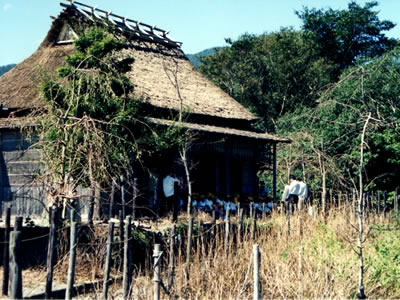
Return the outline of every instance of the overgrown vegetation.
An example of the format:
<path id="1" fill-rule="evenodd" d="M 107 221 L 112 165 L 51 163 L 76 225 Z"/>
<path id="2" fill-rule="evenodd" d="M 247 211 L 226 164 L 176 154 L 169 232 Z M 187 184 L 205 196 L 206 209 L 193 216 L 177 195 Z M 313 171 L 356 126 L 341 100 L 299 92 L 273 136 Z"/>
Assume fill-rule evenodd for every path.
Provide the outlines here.
<path id="1" fill-rule="evenodd" d="M 346 9 L 341 10 L 304 8 L 296 13 L 303 22 L 302 30 L 285 29 L 272 33 L 266 33 L 259 36 L 245 34 L 236 41 L 228 40 L 229 46 L 219 49 L 215 55 L 204 58 L 200 69 L 214 82 L 260 117 L 255 127 L 292 138 L 293 144 L 281 145 L 279 151 L 278 172 L 281 185 L 286 184 L 290 173 L 303 178 L 313 190 L 319 194 L 323 186 L 338 190 L 349 190 L 357 186 L 360 136 L 367 116 L 371 112 L 371 121 L 367 129 L 364 173 L 366 190 L 375 188 L 391 190 L 398 186 L 396 178 L 400 175 L 399 144 L 399 119 L 400 93 L 398 89 L 399 73 L 399 50 L 394 48 L 398 42 L 386 36 L 385 32 L 393 28 L 394 24 L 390 21 L 378 19 L 377 1 L 367 2 L 363 7 L 352 0 Z M 267 175 L 262 175 L 268 186 L 273 183 Z"/>
<path id="2" fill-rule="evenodd" d="M 110 184 L 113 178 L 132 173 L 134 164 L 153 157 L 178 145 L 180 138 L 180 129 L 173 126 L 163 129 L 148 125 L 146 118 L 149 114 L 148 107 L 144 99 L 136 99 L 133 95 L 133 85 L 126 75 L 131 69 L 133 58 L 116 55 L 125 45 L 123 37 L 118 38 L 101 28 L 92 27 L 80 33 L 80 38 L 75 41 L 75 52 L 67 57 L 65 65 L 58 69 L 57 77 L 49 76 L 45 77 L 41 85 L 42 94 L 47 104 L 45 110 L 40 112 L 40 124 L 34 133 L 39 135 L 39 142 L 35 145 L 41 149 L 44 171 L 41 175 L 41 181 L 46 182 L 49 193 L 54 199 L 74 199 L 77 186 L 89 187 L 93 190 L 106 184 Z"/>
<path id="3" fill-rule="evenodd" d="M 188 267 L 183 256 L 178 258 L 173 296 L 185 298 L 227 299 L 252 297 L 253 290 L 251 257 L 253 244 L 259 244 L 261 253 L 261 265 L 260 274 L 262 290 L 262 298 L 318 298 L 322 297 L 337 298 L 355 298 L 358 290 L 358 261 L 353 249 L 353 242 L 357 235 L 356 231 L 348 224 L 356 224 L 351 215 L 350 210 L 344 209 L 332 212 L 326 220 L 322 217 L 313 218 L 309 216 L 296 214 L 292 218 L 291 233 L 287 241 L 286 236 L 286 223 L 285 216 L 276 214 L 266 221 L 267 226 L 263 226 L 263 221 L 259 221 L 257 239 L 252 241 L 250 229 L 243 237 L 244 241 L 231 248 L 227 257 L 223 245 L 223 232 L 216 238 L 214 251 L 210 242 L 200 237 L 192 243 L 200 246 L 194 253 L 192 262 Z M 398 283 L 399 266 L 396 261 L 400 244 L 399 234 L 400 229 L 393 220 L 370 217 L 369 222 L 376 224 L 370 232 L 370 237 L 365 244 L 366 256 L 366 267 L 365 282 L 368 287 L 368 296 L 375 298 L 394 298 L 400 293 L 400 287 Z M 151 272 L 148 276 L 136 278 L 133 285 L 133 294 L 150 299 L 152 292 Z M 300 215 L 302 219 L 302 235 L 299 227 Z"/>

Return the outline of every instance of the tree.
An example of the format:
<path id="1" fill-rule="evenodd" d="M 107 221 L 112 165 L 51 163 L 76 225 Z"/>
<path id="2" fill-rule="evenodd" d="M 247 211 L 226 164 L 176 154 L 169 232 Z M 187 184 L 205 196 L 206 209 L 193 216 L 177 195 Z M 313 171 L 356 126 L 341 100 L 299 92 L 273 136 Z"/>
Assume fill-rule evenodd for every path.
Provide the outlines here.
<path id="1" fill-rule="evenodd" d="M 366 2 L 363 7 L 353 1 L 348 4 L 348 9 L 336 10 L 330 8 L 326 10 L 322 9 L 310 9 L 306 7 L 301 11 L 296 11 L 297 16 L 304 22 L 302 27 L 304 31 L 312 34 L 315 41 L 319 48 L 320 56 L 326 58 L 337 66 L 334 74 L 334 78 L 338 77 L 341 71 L 350 66 L 354 65 L 357 59 L 364 57 L 376 57 L 394 48 L 396 44 L 395 40 L 386 36 L 384 32 L 390 30 L 396 26 L 393 22 L 386 20 L 381 21 L 378 16 L 378 12 L 372 9 L 378 5 L 377 1 Z"/>
<path id="2" fill-rule="evenodd" d="M 318 56 L 317 47 L 308 34 L 290 29 L 283 29 L 278 32 L 257 36 L 245 34 L 236 41 L 228 41 L 230 46 L 218 49 L 215 55 L 203 58 L 203 64 L 199 67 L 203 73 L 234 98 L 247 107 L 260 118 L 257 127 L 262 130 L 275 131 L 275 121 L 288 112 L 293 112 L 299 106 L 303 105 L 311 107 L 315 106 L 321 89 L 330 82 L 329 72 L 332 67 Z"/>
<path id="3" fill-rule="evenodd" d="M 91 188 L 91 204 L 89 214 L 89 223 L 93 215 L 94 187 L 110 184 L 115 177 L 132 172 L 133 163 L 145 157 L 149 157 L 169 147 L 174 147 L 175 130 L 168 128 L 158 133 L 145 122 L 148 111 L 146 103 L 132 96 L 133 85 L 125 75 L 130 69 L 133 58 L 114 54 L 125 46 L 123 37 L 118 38 L 102 29 L 92 27 L 87 30 L 79 33 L 80 38 L 75 42 L 76 51 L 66 58 L 66 64 L 58 70 L 57 78 L 47 76 L 41 85 L 42 94 L 46 104 L 45 110 L 40 112 L 40 125 L 35 133 L 39 135 L 39 142 L 35 145 L 42 150 L 43 173 L 40 179 L 48 184 L 48 189 L 55 200 L 72 199 L 78 196 L 74 193 L 78 185 Z"/>
<path id="4" fill-rule="evenodd" d="M 329 187 L 344 186 L 349 189 L 355 188 L 359 177 L 359 166 L 361 133 L 367 117 L 371 112 L 371 119 L 365 133 L 365 142 L 368 146 L 364 152 L 363 168 L 364 182 L 363 186 L 366 190 L 376 188 L 390 190 L 394 189 L 398 186 L 397 178 L 400 173 L 400 143 L 398 139 L 400 132 L 400 90 L 398 84 L 400 77 L 400 49 L 396 49 L 374 59 L 367 64 L 356 66 L 345 71 L 338 82 L 323 93 L 318 105 L 315 109 L 300 108 L 294 113 L 290 113 L 281 118 L 277 124 L 279 135 L 289 135 L 293 141 L 291 151 L 298 154 L 292 157 L 291 166 L 300 169 L 303 161 L 305 162 L 306 173 L 310 175 L 308 180 L 312 180 L 311 185 L 321 186 L 318 176 L 314 176 L 312 170 L 319 164 L 317 158 L 312 153 L 320 152 L 326 158 L 329 163 L 327 182 Z M 279 155 L 288 158 L 289 145 L 285 145 Z M 318 151 L 312 151 L 312 145 Z M 324 147 L 319 147 L 322 140 Z M 311 138 L 315 142 L 310 144 Z"/>

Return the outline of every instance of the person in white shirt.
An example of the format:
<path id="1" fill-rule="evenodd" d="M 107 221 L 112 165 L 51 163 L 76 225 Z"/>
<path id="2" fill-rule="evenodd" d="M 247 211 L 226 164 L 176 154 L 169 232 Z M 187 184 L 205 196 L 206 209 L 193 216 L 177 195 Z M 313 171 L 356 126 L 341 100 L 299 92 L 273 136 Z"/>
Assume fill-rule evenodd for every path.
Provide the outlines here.
<path id="1" fill-rule="evenodd" d="M 298 197 L 300 189 L 300 185 L 299 184 L 296 180 L 296 178 L 294 175 L 290 175 L 289 180 L 290 183 L 289 188 L 289 194 L 287 199 L 289 206 L 291 203 L 293 207 L 296 207 L 298 202 Z"/>
<path id="2" fill-rule="evenodd" d="M 163 190 L 166 202 L 167 207 L 167 211 L 171 211 L 172 209 L 173 214 L 172 221 L 175 222 L 177 221 L 178 201 L 175 189 L 175 184 L 180 184 L 180 180 L 178 178 L 174 177 L 174 174 L 171 170 L 163 180 Z"/>
<path id="3" fill-rule="evenodd" d="M 300 188 L 298 196 L 299 196 L 298 208 L 300 211 L 303 207 L 308 196 L 308 189 L 307 184 L 303 182 L 300 178 L 296 178 L 298 179 L 296 180 L 299 184 Z"/>

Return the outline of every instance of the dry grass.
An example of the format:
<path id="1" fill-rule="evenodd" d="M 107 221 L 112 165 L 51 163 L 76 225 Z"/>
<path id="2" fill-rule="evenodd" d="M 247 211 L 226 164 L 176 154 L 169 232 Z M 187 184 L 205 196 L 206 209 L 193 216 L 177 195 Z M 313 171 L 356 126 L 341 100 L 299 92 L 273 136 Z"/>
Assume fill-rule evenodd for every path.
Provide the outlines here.
<path id="1" fill-rule="evenodd" d="M 275 215 L 263 221 L 259 219 L 258 234 L 256 240 L 252 242 L 250 233 L 244 235 L 243 241 L 230 248 L 228 257 L 224 252 L 223 237 L 217 237 L 215 250 L 206 252 L 201 241 L 197 242 L 200 246 L 193 256 L 192 262 L 187 266 L 183 257 L 178 257 L 175 282 L 172 294 L 177 297 L 191 299 L 231 299 L 235 298 L 246 299 L 252 297 L 253 289 L 252 281 L 253 269 L 251 258 L 253 244 L 258 244 L 261 252 L 261 263 L 260 276 L 262 287 L 262 298 L 354 298 L 357 291 L 358 277 L 358 263 L 357 256 L 354 251 L 356 234 L 352 217 L 344 211 L 333 211 L 325 220 L 319 217 L 313 218 L 304 214 L 295 214 L 291 219 L 291 234 L 287 237 L 287 224 L 285 216 Z M 399 296 L 400 290 L 397 285 L 382 285 L 383 280 L 369 275 L 375 272 L 374 257 L 377 253 L 373 243 L 378 241 L 380 237 L 376 234 L 372 234 L 367 241 L 365 246 L 366 258 L 370 268 L 367 272 L 366 281 L 366 294 L 372 298 L 387 298 Z M 145 299 L 152 298 L 152 282 L 149 276 L 136 278 L 133 284 L 134 298 Z M 388 225 L 390 221 L 377 218 L 369 218 L 370 224 Z M 163 274 L 168 274 L 165 267 Z M 168 279 L 164 275 L 164 283 Z"/>
<path id="2" fill-rule="evenodd" d="M 354 250 L 356 237 L 355 222 L 352 215 L 345 210 L 336 211 L 332 210 L 327 218 L 318 217 L 314 218 L 303 213 L 297 213 L 290 218 L 290 235 L 288 235 L 287 219 L 284 215 L 275 214 L 263 220 L 258 220 L 256 240 L 252 240 L 250 220 L 245 220 L 245 232 L 238 244 L 236 232 L 231 233 L 230 249 L 227 256 L 224 246 L 224 230 L 217 230 L 216 239 L 207 241 L 207 237 L 196 232 L 193 242 L 195 249 L 190 263 L 186 264 L 184 243 L 178 250 L 174 284 L 171 292 L 172 298 L 195 299 L 252 299 L 253 289 L 252 247 L 258 243 L 261 254 L 260 278 L 263 298 L 355 298 L 358 282 L 358 258 Z M 366 227 L 371 227 L 370 235 L 365 244 L 365 260 L 367 268 L 365 281 L 366 293 L 369 298 L 398 298 L 400 294 L 400 265 L 397 260 L 400 255 L 400 230 L 394 219 L 369 216 Z M 86 245 L 78 246 L 76 282 L 101 279 L 103 275 L 102 265 L 105 252 L 105 244 L 106 228 L 96 230 L 93 238 L 91 251 L 86 251 Z M 133 299 L 153 299 L 152 271 L 144 271 L 140 276 L 134 275 L 132 285 Z M 44 282 L 45 273 L 43 269 L 24 271 L 24 288 L 34 285 L 34 281 Z M 67 256 L 60 260 L 55 268 L 55 282 L 66 282 Z M 164 249 L 162 272 L 162 280 L 167 285 L 168 244 Z M 116 283 L 110 288 L 110 299 L 122 298 L 121 283 Z M 79 296 L 79 298 L 92 299 L 101 297 L 101 289 L 89 294 Z M 210 222 L 209 216 L 202 214 L 196 217 L 196 221 Z M 164 229 L 170 222 L 166 220 L 158 223 L 158 229 Z M 115 268 L 111 277 L 119 277 L 123 275 Z M 161 291 L 162 298 L 169 298 L 165 293 Z M 185 222 L 185 216 L 181 216 L 179 222 Z M 232 217 L 232 223 L 237 222 L 236 217 Z M 134 251 L 146 251 L 146 249 L 134 249 Z"/>

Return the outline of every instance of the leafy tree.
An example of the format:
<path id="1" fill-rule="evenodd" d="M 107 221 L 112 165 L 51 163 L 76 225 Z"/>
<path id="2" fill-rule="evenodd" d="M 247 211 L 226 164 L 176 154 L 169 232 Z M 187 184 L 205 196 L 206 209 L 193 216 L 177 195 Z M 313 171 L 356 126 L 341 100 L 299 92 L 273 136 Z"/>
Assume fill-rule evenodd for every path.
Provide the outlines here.
<path id="1" fill-rule="evenodd" d="M 201 71 L 234 98 L 247 107 L 261 118 L 256 127 L 265 130 L 274 131 L 276 120 L 288 112 L 293 112 L 299 106 L 303 105 L 311 107 L 315 106 L 321 88 L 330 83 L 329 72 L 331 66 L 318 56 L 315 43 L 310 39 L 308 34 L 290 29 L 283 29 L 279 32 L 258 36 L 245 34 L 236 41 L 230 42 L 230 46 L 219 49 L 215 55 L 203 58 L 203 63 L 200 67 Z"/>
<path id="2" fill-rule="evenodd" d="M 387 37 L 384 32 L 392 29 L 395 25 L 393 22 L 386 20 L 381 21 L 378 16 L 378 11 L 372 10 L 378 5 L 377 1 L 366 2 L 363 7 L 353 1 L 348 4 L 348 9 L 336 10 L 330 8 L 326 10 L 314 8 L 310 9 L 306 7 L 301 11 L 296 12 L 297 16 L 304 22 L 302 27 L 304 31 L 312 34 L 319 49 L 321 57 L 325 58 L 337 65 L 335 79 L 346 67 L 355 65 L 356 60 L 362 57 L 372 57 L 379 56 L 389 50 L 393 49 L 396 44 L 395 40 Z"/>
<path id="3" fill-rule="evenodd" d="M 42 94 L 47 104 L 45 111 L 41 112 L 40 125 L 37 130 L 40 140 L 37 145 L 41 150 L 43 162 L 45 166 L 41 179 L 48 183 L 51 194 L 58 198 L 75 198 L 74 191 L 77 186 L 92 187 L 110 183 L 112 179 L 131 170 L 134 162 L 154 155 L 178 143 L 179 132 L 172 127 L 158 132 L 146 124 L 146 118 L 149 114 L 149 108 L 143 100 L 132 97 L 133 85 L 125 75 L 130 69 L 133 58 L 114 54 L 125 46 L 123 38 L 117 40 L 113 35 L 99 28 L 91 28 L 80 33 L 80 37 L 75 43 L 76 52 L 66 57 L 66 64 L 58 70 L 57 78 L 46 77 L 41 86 Z"/>
<path id="4" fill-rule="evenodd" d="M 399 102 L 400 92 L 398 85 L 400 78 L 400 49 L 396 49 L 382 56 L 373 60 L 368 64 L 364 64 L 351 68 L 344 73 L 337 84 L 323 94 L 316 109 L 304 109 L 292 114 L 288 114 L 279 120 L 278 127 L 278 133 L 286 135 L 296 131 L 302 132 L 315 141 L 324 141 L 324 149 L 319 148 L 330 161 L 335 162 L 329 170 L 331 187 L 336 182 L 341 186 L 354 187 L 359 173 L 360 144 L 361 134 L 367 116 L 371 112 L 371 120 L 366 132 L 365 141 L 367 145 L 364 155 L 364 174 L 366 178 L 366 189 L 375 188 L 391 190 L 398 186 L 397 178 L 400 173 L 400 142 L 398 138 L 400 133 L 400 100 Z M 298 141 L 294 141 L 294 146 L 299 145 L 297 151 L 311 152 L 311 144 L 304 137 L 300 137 Z M 307 173 L 316 161 L 312 159 L 306 163 Z M 292 164 L 300 167 L 302 162 L 301 157 L 296 159 Z"/>

